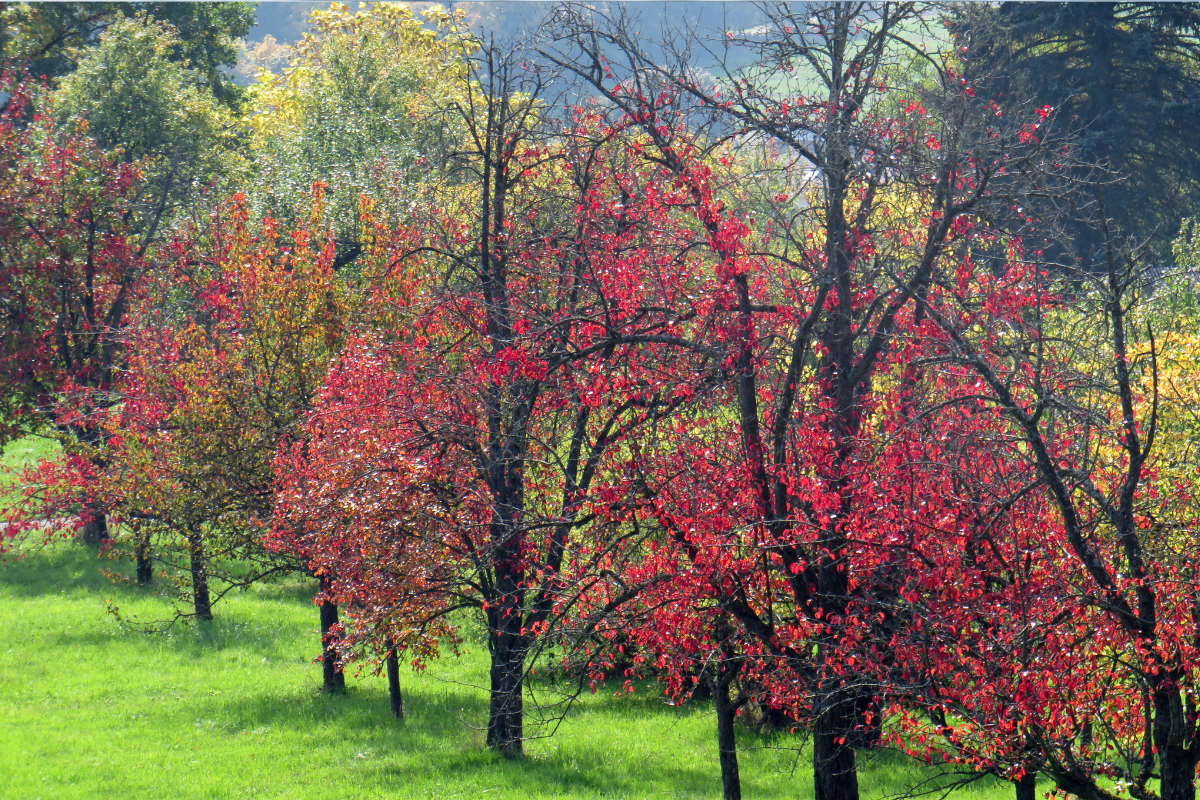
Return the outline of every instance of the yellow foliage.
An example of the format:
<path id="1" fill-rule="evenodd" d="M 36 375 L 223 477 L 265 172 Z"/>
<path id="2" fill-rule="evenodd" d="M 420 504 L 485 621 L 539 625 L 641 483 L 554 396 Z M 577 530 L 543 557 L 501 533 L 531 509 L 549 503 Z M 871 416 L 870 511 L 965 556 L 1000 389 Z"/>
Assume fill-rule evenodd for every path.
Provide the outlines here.
<path id="1" fill-rule="evenodd" d="M 470 36 L 460 32 L 462 12 L 448 12 L 439 5 L 423 12 L 418 19 L 407 6 L 381 2 L 362 6 L 353 15 L 346 4 L 334 2 L 328 10 L 314 10 L 310 17 L 310 31 L 292 48 L 293 54 L 279 76 L 262 70 L 257 85 L 251 88 L 254 113 L 249 124 L 261 138 L 282 134 L 301 125 L 307 109 L 320 101 L 330 87 L 320 85 L 336 79 L 329 69 L 331 60 L 351 48 L 364 59 L 386 53 L 387 59 L 373 58 L 376 66 L 383 66 L 368 91 L 381 91 L 389 82 L 389 72 L 399 72 L 421 84 L 421 92 L 413 92 L 407 103 L 413 115 L 429 110 L 465 72 L 461 59 L 476 49 Z"/>

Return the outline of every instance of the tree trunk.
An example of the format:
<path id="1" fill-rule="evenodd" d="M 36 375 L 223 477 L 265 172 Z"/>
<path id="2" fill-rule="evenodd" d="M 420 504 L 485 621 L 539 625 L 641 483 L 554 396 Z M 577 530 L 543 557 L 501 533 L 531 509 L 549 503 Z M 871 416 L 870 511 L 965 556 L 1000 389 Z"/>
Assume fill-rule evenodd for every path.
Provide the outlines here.
<path id="1" fill-rule="evenodd" d="M 854 699 L 839 689 L 821 691 L 818 701 L 821 705 L 814 724 L 813 745 L 815 800 L 859 800 L 855 751 L 845 740 L 854 727 L 855 711 Z"/>
<path id="2" fill-rule="evenodd" d="M 491 654 L 489 719 L 487 733 L 487 744 L 498 751 L 505 759 L 519 757 L 523 751 L 523 688 L 524 652 L 519 632 L 501 630 L 501 634 L 495 638 Z"/>
<path id="3" fill-rule="evenodd" d="M 100 509 L 93 507 L 89 507 L 87 520 L 80 531 L 80 538 L 86 545 L 100 545 L 109 540 L 106 514 Z"/>
<path id="4" fill-rule="evenodd" d="M 847 738 L 849 745 L 856 750 L 871 750 L 879 748 L 882 744 L 882 717 L 877 700 L 872 696 L 864 692 L 857 695 L 854 700 L 855 708 L 855 726 Z"/>
<path id="5" fill-rule="evenodd" d="M 386 664 L 391 710 L 395 719 L 404 719 L 403 701 L 400 687 L 398 657 L 395 649 L 391 648 L 387 654 Z"/>
<path id="6" fill-rule="evenodd" d="M 1196 796 L 1195 777 L 1195 765 L 1190 757 L 1173 753 L 1173 748 L 1168 748 L 1167 752 L 1160 751 L 1160 769 L 1161 781 L 1160 796 L 1161 800 L 1195 800 Z"/>
<path id="7" fill-rule="evenodd" d="M 813 753 L 815 800 L 858 800 L 859 792 L 855 751 L 852 742 L 859 716 L 858 704 L 865 691 L 865 687 L 847 684 L 846 676 L 840 675 L 837 666 L 841 644 L 835 632 L 829 631 L 818 643 L 818 676 L 814 690 Z M 830 529 L 817 543 L 827 554 L 818 568 L 817 587 L 826 615 L 841 617 L 845 612 L 848 589 L 846 574 L 839 563 L 846 553 L 846 541 L 835 529 Z M 850 424 L 844 421 L 852 415 L 848 412 L 842 420 L 844 427 L 835 426 L 838 438 L 844 443 L 839 463 L 849 463 Z M 844 485 L 839 477 L 828 482 L 841 494 Z M 842 513 L 847 516 L 850 508 L 846 495 L 842 493 Z"/>
<path id="8" fill-rule="evenodd" d="M 202 535 L 194 532 L 187 536 L 190 555 L 190 565 L 192 581 L 194 611 L 196 619 L 202 621 L 209 621 L 213 620 L 208 582 L 207 570 Z"/>
<path id="9" fill-rule="evenodd" d="M 1036 783 L 1037 773 L 1029 769 L 1021 779 L 1015 783 L 1016 800 L 1036 800 Z"/>
<path id="10" fill-rule="evenodd" d="M 715 671 L 710 674 L 710 683 L 715 702 L 715 708 L 717 720 L 717 742 L 724 800 L 741 800 L 741 794 L 735 728 L 736 704 L 730 700 L 729 691 L 733 676 L 738 669 L 723 659 Z"/>
<path id="11" fill-rule="evenodd" d="M 329 694 L 342 694 L 346 691 L 344 674 L 338 662 L 338 654 L 334 636 L 331 631 L 339 622 L 338 608 L 337 604 L 323 599 L 319 606 L 322 648 L 323 686 L 322 691 Z M 329 586 L 323 578 L 320 584 L 320 590 L 323 594 Z"/>
<path id="12" fill-rule="evenodd" d="M 1153 723 L 1154 743 L 1158 758 L 1160 779 L 1160 800 L 1196 800 L 1195 777 L 1197 761 L 1194 746 L 1189 746 L 1188 733 L 1191 727 L 1175 680 L 1177 675 L 1159 677 L 1161 684 L 1152 691 L 1155 715 Z"/>
<path id="13" fill-rule="evenodd" d="M 514 529 L 512 522 L 498 518 L 493 524 L 489 537 L 497 544 L 494 559 L 496 597 L 489 605 L 487 615 L 491 655 L 489 716 L 486 743 L 504 758 L 517 758 L 523 754 L 523 687 L 525 659 L 528 651 L 527 633 L 524 629 L 526 611 L 524 600 L 521 537 Z M 504 505 L 510 508 L 520 508 L 522 504 L 519 480 L 509 478 L 515 486 L 504 499 Z"/>
<path id="14" fill-rule="evenodd" d="M 153 573 L 152 558 L 150 552 L 150 535 L 139 530 L 135 534 L 136 581 L 140 585 L 150 585 L 153 581 Z"/>

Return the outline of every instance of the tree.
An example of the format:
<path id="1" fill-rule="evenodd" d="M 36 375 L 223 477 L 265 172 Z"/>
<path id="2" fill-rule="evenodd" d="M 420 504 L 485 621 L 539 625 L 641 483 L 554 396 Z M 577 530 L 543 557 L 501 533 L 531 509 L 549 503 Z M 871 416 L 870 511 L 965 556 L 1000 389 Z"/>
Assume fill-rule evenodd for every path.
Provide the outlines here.
<path id="1" fill-rule="evenodd" d="M 858 797 L 853 737 L 871 711 L 875 677 L 849 666 L 868 627 L 872 581 L 888 571 L 889 530 L 880 527 L 874 478 L 876 446 L 870 421 L 887 396 L 879 388 L 899 359 L 898 336 L 922 319 L 917 300 L 970 264 L 967 248 L 982 237 L 994 212 L 1033 192 L 1052 192 L 1064 155 L 1032 134 L 1030 118 L 1000 116 L 970 91 L 975 75 L 958 58 L 927 59 L 936 77 L 929 88 L 896 84 L 902 56 L 921 52 L 904 37 L 924 23 L 920 9 L 911 4 L 770 6 L 765 34 L 727 35 L 725 80 L 699 81 L 688 60 L 694 42 L 662 43 L 667 60 L 649 58 L 628 16 L 607 19 L 574 6 L 562 12 L 561 47 L 550 56 L 592 86 L 617 115 L 641 127 L 653 157 L 686 184 L 722 268 L 721 342 L 736 389 L 731 428 L 714 448 L 702 423 L 681 436 L 680 463 L 660 468 L 676 488 L 659 478 L 650 487 L 663 500 L 700 497 L 704 517 L 680 512 L 672 531 L 688 558 L 702 560 L 703 588 L 791 676 L 801 677 L 806 695 L 784 694 L 811 721 L 817 798 Z M 685 124 L 705 122 L 711 143 L 730 141 L 780 154 L 754 210 L 774 223 L 765 241 L 725 234 L 726 219 L 751 220 L 745 202 L 679 156 L 699 138 Z M 745 515 L 714 520 L 713 507 Z"/>
<path id="2" fill-rule="evenodd" d="M 891 740 L 917 759 L 954 765 L 937 788 L 942 791 L 990 773 L 1014 782 L 1019 800 L 1034 798 L 1037 773 L 1064 774 L 1074 758 L 1094 758 L 1104 747 L 1085 733 L 1091 719 L 1128 742 L 1127 692 L 1116 691 L 1111 678 L 1113 662 L 1123 651 L 1122 642 L 1077 595 L 1078 568 L 1063 554 L 1061 529 L 1030 463 L 980 393 L 973 373 L 944 362 L 933 326 L 926 326 L 917 358 L 937 365 L 907 401 L 921 410 L 895 434 L 905 456 L 897 465 L 898 482 L 916 502 L 889 504 L 907 510 L 909 528 L 921 532 L 900 555 L 893 609 L 907 621 L 884 642 L 894 667 L 879 678 L 898 721 Z M 1031 298 L 1057 304 L 1058 297 L 1013 289 L 1030 282 L 1029 267 L 1015 262 L 1001 281 L 972 280 L 959 286 L 989 293 L 989 317 L 997 327 L 1021 319 Z M 1060 442 L 1073 435 L 1060 428 Z"/>
<path id="3" fill-rule="evenodd" d="M 107 25 L 96 46 L 83 53 L 74 72 L 60 80 L 49 101 L 60 127 L 84 121 L 86 132 L 111 159 L 139 165 L 143 190 L 126 222 L 149 245 L 165 237 L 174 222 L 186 215 L 205 189 L 235 174 L 240 166 L 239 141 L 234 118 L 210 93 L 201 73 L 169 57 L 184 42 L 174 29 L 147 16 L 117 19 Z"/>
<path id="4" fill-rule="evenodd" d="M 1200 195 L 1192 133 L 1200 119 L 1200 15 L 1193 6 L 1167 3 L 1099 3 L 1083 5 L 1068 3 L 1004 3 L 997 5 L 961 4 L 951 16 L 952 27 L 970 39 L 977 57 L 993 63 L 995 78 L 976 87 L 1008 109 L 1032 99 L 1055 107 L 1060 121 L 1079 127 L 1078 154 L 1084 164 L 1104 165 L 1112 173 L 1101 187 L 1105 214 L 1124 235 L 1152 241 L 1155 257 L 1166 262 L 1181 219 L 1191 214 Z M 1082 220 L 1071 229 L 1078 254 L 1102 272 L 1104 243 L 1096 218 Z"/>
<path id="5" fill-rule="evenodd" d="M 6 338 L 3 354 L 11 413 L 6 423 L 13 434 L 52 426 L 103 466 L 96 415 L 112 404 L 124 352 L 123 332 L 145 275 L 158 269 L 158 249 L 183 206 L 197 195 L 196 187 L 229 172 L 236 160 L 228 115 L 207 92 L 197 86 L 189 69 L 167 57 L 179 41 L 167 26 L 143 18 L 114 20 L 50 99 L 51 115 L 32 111 L 32 96 L 21 83 L 4 111 L 7 185 L 14 188 L 5 198 L 5 274 L 11 291 L 6 297 Z M 107 538 L 106 510 L 92 499 L 86 502 L 84 538 L 95 542 Z"/>
<path id="6" fill-rule="evenodd" d="M 467 150 L 457 155 L 471 191 L 452 195 L 440 213 L 409 231 L 398 267 L 401 286 L 383 298 L 396 305 L 395 326 L 347 351 L 308 425 L 306 440 L 294 448 L 281 471 L 289 500 L 275 528 L 333 580 L 331 590 L 354 618 L 353 635 L 426 653 L 446 627 L 445 612 L 463 606 L 478 610 L 487 632 L 491 664 L 487 743 L 507 758 L 521 753 L 525 734 L 524 687 L 535 656 L 548 642 L 561 641 L 565 623 L 579 634 L 575 613 L 586 594 L 591 610 L 584 631 L 644 588 L 625 579 L 625 564 L 653 532 L 610 512 L 630 495 L 629 474 L 621 467 L 659 422 L 706 390 L 694 377 L 717 368 L 687 331 L 710 310 L 711 283 L 694 248 L 690 203 L 674 178 L 630 149 L 621 129 L 602 125 L 586 110 L 554 137 L 544 114 L 543 74 L 486 47 L 456 110 L 469 132 Z"/>
<path id="7" fill-rule="evenodd" d="M 113 513 L 140 523 L 139 560 L 148 557 L 146 536 L 162 533 L 157 555 L 171 563 L 170 538 L 182 539 L 183 574 L 190 574 L 193 616 L 210 620 L 212 603 L 228 590 L 280 572 L 303 570 L 303 564 L 289 555 L 264 550 L 260 542 L 274 510 L 275 494 L 272 464 L 276 451 L 310 406 L 349 319 L 347 287 L 333 274 L 334 245 L 320 226 L 321 185 L 317 186 L 311 227 L 281 232 L 270 219 L 263 222 L 263 236 L 251 237 L 245 205 L 239 196 L 203 230 L 174 244 L 174 269 L 146 291 L 147 298 L 128 334 L 131 353 L 119 404 L 104 422 L 106 471 L 96 482 Z M 218 578 L 225 586 L 213 599 L 209 583 Z"/>
<path id="8" fill-rule="evenodd" d="M 94 454 L 102 436 L 94 415 L 111 403 L 123 351 L 122 333 L 145 276 L 154 266 L 146 256 L 147 239 L 132 232 L 128 223 L 140 191 L 140 172 L 134 164 L 113 162 L 84 137 L 56 129 L 52 121 L 38 114 L 27 120 L 28 96 L 18 85 L 0 120 L 4 193 L 0 201 L 0 307 L 4 325 L 0 363 L 5 415 L 0 433 L 5 442 L 38 430 L 52 429 L 80 455 Z M 103 508 L 88 502 L 85 509 L 85 539 L 95 543 L 107 537 Z"/>
<path id="9" fill-rule="evenodd" d="M 71 73 L 111 26 L 125 19 L 144 15 L 167 24 L 180 35 L 167 53 L 170 60 L 197 72 L 196 83 L 231 110 L 236 111 L 244 100 L 244 91 L 230 83 L 221 69 L 235 66 L 237 59 L 235 43 L 249 32 L 255 18 L 253 4 L 240 2 L 210 3 L 180 3 L 68 2 L 48 4 L 19 2 L 6 3 L 0 14 L 0 60 L 25 66 L 33 76 L 49 78 L 53 82 Z"/>
<path id="10" fill-rule="evenodd" d="M 461 145 L 462 126 L 440 112 L 463 83 L 466 68 L 463 59 L 475 49 L 471 39 L 458 31 L 461 17 L 435 7 L 419 17 L 402 5 L 381 3 L 365 6 L 352 15 L 344 4 L 335 3 L 326 11 L 312 12 L 309 33 L 294 48 L 281 76 L 262 71 L 251 91 L 255 113 L 250 119 L 257 173 L 249 194 L 254 215 L 289 219 L 303 204 L 313 180 L 330 185 L 327 212 L 346 253 L 362 246 L 357 240 L 356 213 L 361 194 L 372 198 L 376 215 L 392 225 L 410 216 L 414 206 L 427 201 L 421 184 L 431 177 L 435 185 L 448 153 Z"/>
<path id="11" fill-rule="evenodd" d="M 1097 635 L 1109 643 L 1104 678 L 1114 686 L 1105 700 L 1113 710 L 1104 730 L 1107 741 L 1080 758 L 1073 738 L 1040 740 L 1048 769 L 1062 789 L 1083 797 L 1110 797 L 1103 779 L 1117 776 L 1134 796 L 1150 796 L 1149 780 L 1159 777 L 1161 798 L 1194 798 L 1197 760 L 1193 681 L 1195 673 L 1194 611 L 1197 601 L 1188 532 L 1196 526 L 1189 509 L 1165 495 L 1191 492 L 1189 484 L 1179 481 L 1167 492 L 1155 482 L 1155 450 L 1161 434 L 1158 348 L 1152 328 L 1132 324 L 1143 277 L 1136 251 L 1121 250 L 1107 227 L 1106 274 L 1073 276 L 1086 288 L 1068 295 L 1077 314 L 1066 315 L 1048 298 L 1047 275 L 1017 265 L 1021 278 L 945 295 L 945 306 L 925 306 L 944 334 L 947 356 L 978 377 L 978 392 L 999 410 L 1027 453 L 1038 483 L 1061 528 L 1061 544 L 1078 575 L 1074 592 L 1098 615 Z M 996 304 L 1024 306 L 1020 317 L 994 314 Z M 1054 606 L 1064 612 L 1070 599 L 1059 594 Z M 1052 694 L 1055 704 L 1071 700 L 1063 691 Z M 1108 757 L 1111 752 L 1127 754 L 1123 765 Z"/>

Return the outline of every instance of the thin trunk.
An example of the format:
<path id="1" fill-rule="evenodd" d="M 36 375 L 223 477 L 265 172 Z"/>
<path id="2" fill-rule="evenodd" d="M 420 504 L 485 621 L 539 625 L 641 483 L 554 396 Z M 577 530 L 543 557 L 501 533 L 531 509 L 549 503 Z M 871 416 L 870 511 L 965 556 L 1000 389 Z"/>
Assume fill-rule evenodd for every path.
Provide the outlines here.
<path id="1" fill-rule="evenodd" d="M 150 550 L 150 535 L 139 530 L 135 534 L 136 581 L 140 585 L 150 585 L 153 581 L 153 568 Z"/>
<path id="2" fill-rule="evenodd" d="M 196 619 L 202 621 L 209 621 L 213 619 L 208 582 L 207 567 L 203 543 L 202 534 L 193 531 L 187 537 L 190 554 L 190 566 L 192 581 L 194 612 Z"/>
<path id="3" fill-rule="evenodd" d="M 1026 772 L 1022 779 L 1015 783 L 1016 800 L 1036 800 L 1036 783 L 1037 773 L 1031 770 Z"/>
<path id="4" fill-rule="evenodd" d="M 392 715 L 397 719 L 404 719 L 403 701 L 399 680 L 399 669 L 397 651 L 392 647 L 388 652 L 386 663 L 389 693 Z"/>
<path id="5" fill-rule="evenodd" d="M 323 683 L 322 691 L 329 694 L 342 694 L 346 691 L 344 674 L 338 662 L 338 655 L 335 636 L 331 631 L 339 622 L 338 607 L 336 603 L 324 600 L 319 605 L 322 648 Z M 329 586 L 323 578 L 320 585 L 320 590 L 323 594 Z"/>
<path id="6" fill-rule="evenodd" d="M 736 704 L 728 697 L 733 675 L 737 672 L 737 666 L 722 660 L 715 671 L 709 676 L 715 703 L 717 722 L 717 742 L 724 800 L 741 800 L 741 793 L 735 730 Z"/>
<path id="7" fill-rule="evenodd" d="M 100 509 L 93 507 L 89 507 L 88 512 L 89 517 L 80 531 L 80 538 L 86 545 L 100 545 L 109 540 L 106 514 Z"/>

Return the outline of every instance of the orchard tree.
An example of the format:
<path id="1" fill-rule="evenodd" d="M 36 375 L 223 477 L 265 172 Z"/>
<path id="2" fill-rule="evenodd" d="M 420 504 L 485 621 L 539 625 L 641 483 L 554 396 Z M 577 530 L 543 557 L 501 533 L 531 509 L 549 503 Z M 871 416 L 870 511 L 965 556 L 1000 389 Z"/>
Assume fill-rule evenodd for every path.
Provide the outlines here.
<path id="1" fill-rule="evenodd" d="M 36 432 L 54 431 L 75 455 L 103 464 L 97 449 L 103 436 L 94 416 L 111 404 L 124 352 L 123 331 L 153 262 L 147 257 L 148 240 L 128 224 L 141 191 L 141 173 L 135 164 L 114 162 L 76 131 L 62 131 L 43 115 L 27 116 L 28 94 L 18 85 L 0 120 L 0 140 L 3 193 L 0 197 L 0 337 L 0 377 L 4 416 L 0 430 L 0 442 Z M 95 543 L 107 537 L 104 508 L 88 501 L 84 510 L 84 538 Z"/>
<path id="2" fill-rule="evenodd" d="M 260 543 L 274 509 L 273 457 L 310 405 L 347 322 L 349 296 L 335 275 L 333 238 L 321 227 L 321 185 L 317 185 L 310 227 L 281 232 L 270 219 L 263 221 L 261 237 L 251 237 L 245 204 L 239 196 L 204 229 L 173 246 L 174 269 L 147 291 L 147 298 L 128 334 L 131 352 L 120 404 L 105 422 L 107 468 L 96 483 L 114 512 L 140 524 L 136 545 L 140 578 L 144 578 L 151 553 L 189 577 L 193 616 L 210 620 L 212 603 L 230 589 L 284 571 L 303 571 L 303 564 L 288 554 L 265 550 Z M 222 583 L 213 598 L 210 580 Z M 183 564 L 172 563 L 176 552 L 183 557 Z"/>
<path id="3" fill-rule="evenodd" d="M 1072 595 L 1058 595 L 1056 605 L 1069 627 L 1078 623 L 1067 607 L 1079 596 L 1097 616 L 1096 635 L 1108 644 L 1094 665 L 1114 686 L 1108 712 L 1090 726 L 1097 744 L 1077 749 L 1074 739 L 1041 739 L 1046 768 L 1063 790 L 1082 797 L 1111 797 L 1106 781 L 1117 778 L 1133 796 L 1154 796 L 1149 783 L 1157 778 L 1161 798 L 1194 798 L 1197 757 L 1194 703 L 1196 589 L 1190 542 L 1195 523 L 1190 503 L 1178 502 L 1191 494 L 1191 476 L 1175 474 L 1170 488 L 1156 482 L 1161 400 L 1158 347 L 1152 326 L 1132 324 L 1145 280 L 1136 251 L 1119 248 L 1108 225 L 1104 275 L 1076 274 L 1080 288 L 1070 290 L 1071 314 L 1044 298 L 1050 277 L 1018 263 L 1007 270 L 1021 275 L 1001 292 L 989 285 L 968 285 L 925 306 L 944 336 L 946 356 L 977 376 L 978 393 L 1001 412 L 1027 455 L 1061 532 L 1061 543 L 1077 576 Z M 997 305 L 1024 304 L 1021 315 L 996 314 Z M 1069 700 L 1056 690 L 1052 702 Z"/>
<path id="4" fill-rule="evenodd" d="M 971 61 L 929 53 L 905 38 L 926 23 L 915 4 L 769 6 L 765 32 L 726 34 L 719 78 L 700 81 L 689 60 L 696 43 L 679 39 L 659 45 L 663 58 L 650 58 L 626 12 L 611 20 L 576 5 L 560 10 L 559 46 L 549 56 L 587 82 L 618 118 L 640 126 L 648 154 L 688 186 L 697 217 L 720 264 L 719 340 L 732 374 L 736 426 L 712 448 L 697 431 L 683 431 L 677 458 L 692 465 L 666 463 L 651 486 L 662 521 L 705 576 L 697 585 L 804 688 L 785 695 L 796 711 L 811 719 L 816 795 L 820 800 L 858 797 L 854 746 L 856 731 L 878 724 L 875 677 L 851 661 L 871 632 L 873 583 L 888 573 L 895 532 L 883 526 L 873 477 L 890 465 L 877 462 L 871 420 L 886 396 L 880 387 L 899 366 L 898 334 L 923 320 L 921 298 L 960 271 L 975 269 L 968 252 L 996 211 L 1022 202 L 1021 197 L 1056 194 L 1066 153 L 1034 131 L 1045 115 L 1012 118 L 974 95 Z M 776 154 L 775 168 L 732 182 L 732 190 L 681 156 L 698 141 L 735 144 Z M 927 64 L 934 78 L 922 87 L 898 83 L 902 67 L 914 60 Z M 674 513 L 667 498 L 705 497 L 703 518 Z M 714 507 L 742 512 L 721 526 L 712 517 Z M 737 195 L 762 187 L 753 204 Z M 746 235 L 770 221 L 770 234 Z M 702 140 L 688 125 L 704 125 Z M 731 219 L 743 227 L 733 236 Z"/>
<path id="5" fill-rule="evenodd" d="M 645 588 L 626 579 L 625 565 L 655 531 L 613 514 L 631 494 L 631 475 L 623 466 L 663 420 L 707 390 L 695 377 L 722 369 L 688 333 L 709 311 L 716 291 L 695 240 L 689 190 L 630 145 L 625 133 L 583 109 L 555 133 L 541 89 L 550 80 L 537 69 L 486 47 L 474 63 L 474 76 L 453 108 L 468 131 L 467 148 L 456 155 L 467 191 L 451 195 L 439 212 L 408 232 L 397 263 L 398 283 L 385 293 L 397 324 L 347 350 L 308 424 L 307 437 L 281 460 L 286 502 L 275 529 L 332 580 L 331 593 L 354 615 L 353 636 L 373 639 L 376 648 L 410 647 L 422 659 L 447 629 L 446 612 L 463 606 L 479 610 L 487 635 L 491 665 L 487 743 L 508 758 L 521 754 L 526 733 L 523 691 L 538 651 L 596 623 Z M 585 595 L 589 611 L 582 624 L 577 616 Z"/>
<path id="6" fill-rule="evenodd" d="M 1076 741 L 1094 757 L 1088 721 L 1129 732 L 1128 685 L 1120 693 L 1111 681 L 1113 663 L 1124 654 L 1122 642 L 1085 603 L 1074 600 L 1079 572 L 1063 552 L 1061 530 L 1029 460 L 979 392 L 978 379 L 963 367 L 946 364 L 937 345 L 936 327 L 926 319 L 912 354 L 924 377 L 904 400 L 914 412 L 894 432 L 896 497 L 880 505 L 907 517 L 899 527 L 913 532 L 894 562 L 895 587 L 888 600 L 891 614 L 905 621 L 880 643 L 889 666 L 877 677 L 895 723 L 889 738 L 898 747 L 927 763 L 950 764 L 938 787 L 943 790 L 993 774 L 1014 782 L 1019 800 L 1034 798 L 1038 772 L 1056 772 L 1048 743 L 1077 758 Z M 1028 295 L 1018 288 L 1028 277 L 1028 270 L 1014 269 L 1001 281 L 967 279 L 956 291 L 990 292 L 991 314 L 997 326 L 1021 319 Z M 1043 294 L 1040 301 L 1054 303 L 1056 298 Z"/>
<path id="7" fill-rule="evenodd" d="M 191 71 L 168 57 L 179 41 L 171 29 L 142 17 L 131 20 L 117 18 L 48 100 L 49 113 L 36 112 L 26 83 L 16 87 L 3 116 L 6 180 L 4 224 L 5 338 L 0 360 L 5 364 L 6 427 L 10 436 L 52 428 L 86 459 L 103 469 L 98 416 L 113 403 L 126 346 L 123 333 L 147 275 L 157 270 L 165 233 L 186 203 L 196 199 L 196 186 L 228 173 L 236 163 L 228 113 L 194 81 Z M 84 499 L 84 538 L 93 542 L 107 538 L 106 509 L 92 497 Z"/>
<path id="8" fill-rule="evenodd" d="M 1047 489 L 1037 448 L 1029 449 L 1011 428 L 1012 409 L 988 393 L 976 367 L 963 363 L 961 345 L 953 344 L 955 366 L 943 363 L 942 372 L 957 374 L 944 382 L 938 401 L 968 409 L 949 431 L 925 437 L 923 463 L 954 470 L 959 495 L 986 500 L 993 510 L 957 534 L 975 543 L 956 561 L 938 553 L 937 539 L 923 556 L 940 565 L 916 605 L 924 626 L 907 641 L 896 641 L 921 697 L 912 705 L 928 715 L 923 725 L 908 717 L 908 739 L 925 758 L 948 755 L 969 767 L 1009 775 L 1032 798 L 1034 772 L 1042 771 L 1063 790 L 1082 797 L 1113 797 L 1105 778 L 1129 786 L 1131 796 L 1155 796 L 1147 783 L 1158 768 L 1159 738 L 1171 733 L 1150 723 L 1157 715 L 1145 672 L 1158 669 L 1141 640 L 1096 598 L 1095 575 L 1071 542 L 1057 495 Z M 1123 547 L 1136 545 L 1128 536 L 1119 550 L 1112 518 L 1129 483 L 1120 380 L 1104 354 L 1112 345 L 1112 282 L 1051 280 L 1037 260 L 1016 258 L 990 280 L 980 279 L 947 296 L 947 321 L 987 320 L 971 343 L 988 354 L 1014 400 L 1036 416 L 1043 447 L 1051 449 L 1070 493 L 1077 493 L 1086 544 L 1110 570 L 1128 569 Z M 1133 270 L 1117 276 L 1116 288 L 1123 296 L 1120 325 L 1138 345 L 1129 362 L 1131 398 L 1143 408 L 1137 430 L 1153 439 L 1132 504 L 1151 584 L 1156 634 L 1179 660 L 1191 657 L 1171 641 L 1193 597 L 1190 557 L 1196 523 L 1194 454 L 1197 441 L 1191 384 L 1195 373 L 1194 290 L 1186 273 L 1161 275 L 1151 297 L 1137 297 L 1142 278 Z M 1192 246 L 1185 237 L 1175 248 L 1185 271 L 1192 258 Z M 990 412 L 996 404 L 1009 412 L 1009 420 Z"/>

